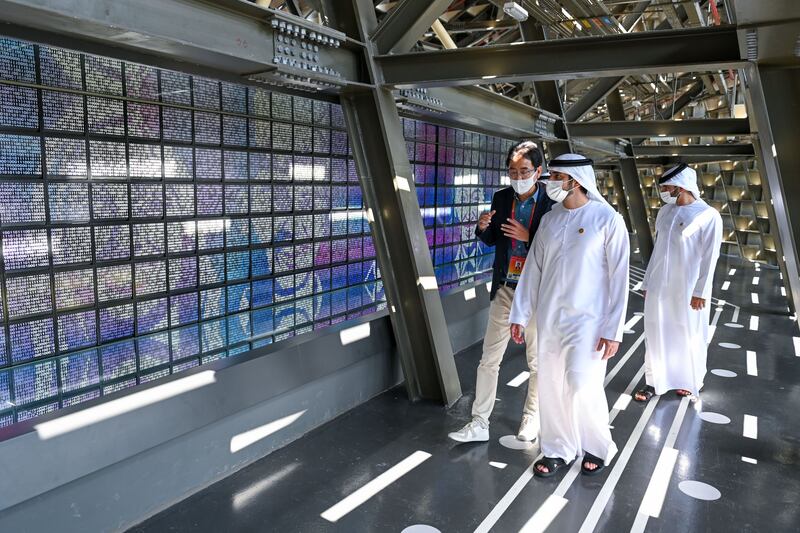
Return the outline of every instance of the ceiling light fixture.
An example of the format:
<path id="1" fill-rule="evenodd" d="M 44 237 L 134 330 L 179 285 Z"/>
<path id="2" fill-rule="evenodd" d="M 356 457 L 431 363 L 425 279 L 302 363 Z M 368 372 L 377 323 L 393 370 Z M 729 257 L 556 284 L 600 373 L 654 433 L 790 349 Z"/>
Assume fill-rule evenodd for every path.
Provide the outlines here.
<path id="1" fill-rule="evenodd" d="M 526 21 L 529 15 L 528 11 L 516 2 L 511 2 L 505 2 L 503 6 L 503 11 L 508 15 L 518 21 Z"/>

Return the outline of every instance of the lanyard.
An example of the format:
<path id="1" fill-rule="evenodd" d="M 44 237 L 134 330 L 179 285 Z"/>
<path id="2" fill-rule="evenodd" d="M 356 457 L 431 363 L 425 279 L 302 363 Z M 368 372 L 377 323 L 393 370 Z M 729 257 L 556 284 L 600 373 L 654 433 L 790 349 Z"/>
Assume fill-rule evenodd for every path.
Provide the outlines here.
<path id="1" fill-rule="evenodd" d="M 535 212 L 536 206 L 536 201 L 534 200 L 528 224 L 527 223 L 527 228 L 530 233 L 530 229 L 532 222 L 533 216 Z M 512 211 L 511 216 L 512 220 L 516 220 L 515 215 L 516 196 L 512 201 Z M 512 241 L 516 242 L 517 240 L 512 237 Z"/>

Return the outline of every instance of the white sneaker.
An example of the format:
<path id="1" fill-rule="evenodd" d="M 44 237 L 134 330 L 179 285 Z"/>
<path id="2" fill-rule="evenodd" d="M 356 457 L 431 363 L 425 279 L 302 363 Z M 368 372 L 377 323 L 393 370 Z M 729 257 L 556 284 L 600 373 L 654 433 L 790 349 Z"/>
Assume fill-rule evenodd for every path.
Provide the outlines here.
<path id="1" fill-rule="evenodd" d="M 540 423 L 539 414 L 534 415 L 523 415 L 523 417 L 518 431 L 517 438 L 518 440 L 527 442 L 534 441 L 538 436 L 540 428 Z"/>
<path id="2" fill-rule="evenodd" d="M 474 419 L 468 423 L 460 430 L 456 432 L 449 433 L 448 437 L 453 440 L 464 443 L 469 442 L 485 442 L 489 440 L 489 429 L 484 423 L 477 419 Z"/>

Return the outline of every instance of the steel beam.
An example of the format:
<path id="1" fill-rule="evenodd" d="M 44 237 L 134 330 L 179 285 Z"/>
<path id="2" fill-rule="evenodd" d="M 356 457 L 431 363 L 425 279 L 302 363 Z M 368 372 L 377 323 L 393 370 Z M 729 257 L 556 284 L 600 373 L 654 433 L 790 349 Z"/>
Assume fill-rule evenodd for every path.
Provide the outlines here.
<path id="1" fill-rule="evenodd" d="M 452 405 L 462 394 L 429 249 L 415 190 L 414 180 L 406 150 L 406 143 L 393 94 L 389 89 L 373 86 L 352 88 L 340 94 L 348 131 L 364 197 L 388 303 L 399 354 L 410 400 L 429 399 Z M 374 7 L 371 0 L 353 0 L 361 34 L 370 34 L 376 25 Z M 370 50 L 364 50 L 367 66 L 374 76 L 375 69 Z"/>
<path id="2" fill-rule="evenodd" d="M 800 248 L 798 244 L 800 237 L 800 180 L 796 179 L 800 172 L 800 152 L 797 148 L 797 125 L 800 121 L 800 102 L 797 97 L 800 92 L 800 68 L 789 69 L 753 66 L 747 73 L 751 112 L 758 133 L 759 165 L 767 183 L 778 234 L 779 242 L 779 261 L 789 293 L 792 311 L 800 311 Z"/>
<path id="3" fill-rule="evenodd" d="M 684 94 L 679 97 L 668 107 L 657 112 L 658 116 L 663 120 L 670 120 L 686 107 L 690 103 L 701 94 L 705 88 L 705 85 L 702 79 L 695 82 Z"/>
<path id="4" fill-rule="evenodd" d="M 400 87 L 420 87 L 481 84 L 492 78 L 492 83 L 528 80 L 549 80 L 567 78 L 621 76 L 632 74 L 717 70 L 721 68 L 737 68 L 747 63 L 741 57 L 738 45 L 736 27 L 724 26 L 595 37 L 578 38 L 453 50 L 378 56 L 385 84 Z"/>
<path id="5" fill-rule="evenodd" d="M 597 80 L 587 92 L 576 102 L 565 110 L 564 117 L 566 121 L 572 123 L 576 122 L 601 102 L 624 81 L 625 77 L 613 77 L 611 78 L 601 78 Z"/>
<path id="6" fill-rule="evenodd" d="M 749 119 L 722 118 L 724 119 L 715 119 L 635 121 L 601 121 L 569 123 L 567 126 L 571 136 L 582 137 L 619 138 L 619 137 L 634 138 L 665 136 L 717 136 L 750 135 Z"/>
<path id="7" fill-rule="evenodd" d="M 753 160 L 755 156 L 751 155 L 701 156 L 635 156 L 634 158 L 638 167 L 649 166 L 669 166 L 676 165 L 680 163 L 695 164 L 700 164 L 719 163 L 742 160 Z"/>
<path id="8" fill-rule="evenodd" d="M 726 158 L 730 156 L 742 156 L 752 158 L 755 154 L 752 144 L 717 144 L 715 145 L 664 146 L 648 145 L 639 145 L 633 147 L 634 155 L 639 156 L 711 156 L 721 158 Z"/>
<path id="9" fill-rule="evenodd" d="M 630 12 L 624 15 L 622 23 L 621 23 L 624 28 L 629 31 L 636 25 L 652 2 L 652 0 L 640 0 L 633 8 Z"/>
<path id="10" fill-rule="evenodd" d="M 513 99 L 500 95 L 479 87 L 458 87 L 454 88 L 430 88 L 428 94 L 443 101 L 446 113 L 432 113 L 426 116 L 432 119 L 460 123 L 462 127 L 476 128 L 485 131 L 491 131 L 512 137 L 533 137 L 556 138 L 552 122 L 544 122 L 538 127 L 534 127 L 542 114 L 540 110 Z"/>
<path id="11" fill-rule="evenodd" d="M 0 0 L 0 32 L 21 38 L 140 62 L 144 60 L 161 66 L 166 59 L 182 71 L 180 64 L 198 66 L 226 75 L 244 76 L 248 74 L 273 70 L 273 33 L 266 22 L 268 10 L 248 2 L 227 0 L 215 3 L 184 0 Z M 351 50 L 326 48 L 319 51 L 321 64 L 335 63 L 345 79 L 358 80 L 358 70 L 355 56 Z"/>
<path id="12" fill-rule="evenodd" d="M 374 32 L 372 36 L 372 40 L 379 53 L 383 54 L 408 52 L 424 33 L 430 28 L 433 23 L 449 6 L 451 0 L 402 0 L 384 19 Z"/>
<path id="13" fill-rule="evenodd" d="M 646 265 L 649 261 L 654 247 L 653 237 L 648 219 L 644 196 L 638 171 L 636 161 L 628 155 L 619 159 L 619 167 L 621 180 L 625 197 L 627 201 L 631 225 L 636 236 L 637 242 L 642 260 Z M 621 94 L 617 88 L 606 99 L 610 117 L 614 121 L 623 121 L 625 117 Z"/>
<path id="14" fill-rule="evenodd" d="M 562 100 L 558 88 L 557 81 L 538 81 L 532 82 L 538 105 L 546 111 L 559 117 L 563 116 Z M 547 149 L 550 157 L 553 158 L 571 151 L 568 132 L 564 126 L 564 122 L 560 120 L 554 124 L 555 134 L 559 139 L 547 143 Z M 520 22 L 519 26 L 523 40 L 528 41 L 545 41 L 546 35 L 542 25 L 530 18 L 526 21 Z"/>

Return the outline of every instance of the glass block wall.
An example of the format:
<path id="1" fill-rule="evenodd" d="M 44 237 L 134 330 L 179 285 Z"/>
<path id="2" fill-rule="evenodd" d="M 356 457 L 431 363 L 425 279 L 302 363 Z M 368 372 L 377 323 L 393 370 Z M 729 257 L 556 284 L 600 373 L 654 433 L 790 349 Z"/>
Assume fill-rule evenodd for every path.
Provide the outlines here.
<path id="1" fill-rule="evenodd" d="M 332 104 L 9 39 L 0 39 L 0 286 L 0 427 L 290 337 L 375 311 L 386 305 L 340 106 Z"/>
<path id="2" fill-rule="evenodd" d="M 417 193 L 438 283 L 442 290 L 484 279 L 490 279 L 495 249 L 474 238 L 474 231 L 479 215 L 490 208 L 493 193 L 499 188 L 509 184 L 505 162 L 507 152 L 513 142 L 509 140 L 469 131 L 430 124 L 412 119 L 402 119 L 408 154 L 413 169 Z"/>

